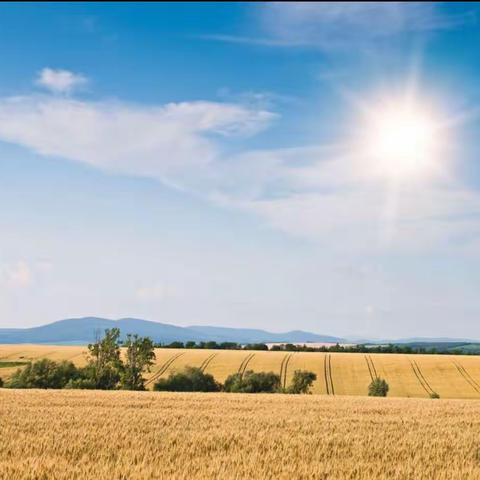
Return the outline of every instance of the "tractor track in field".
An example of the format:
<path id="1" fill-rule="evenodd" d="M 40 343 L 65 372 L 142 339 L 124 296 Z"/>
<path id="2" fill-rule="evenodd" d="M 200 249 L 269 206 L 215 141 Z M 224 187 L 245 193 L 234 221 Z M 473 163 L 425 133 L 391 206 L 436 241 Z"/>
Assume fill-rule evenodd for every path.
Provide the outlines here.
<path id="1" fill-rule="evenodd" d="M 335 395 L 333 380 L 332 375 L 331 358 L 331 354 L 327 353 L 324 357 L 324 372 L 325 380 L 327 395 Z"/>
<path id="2" fill-rule="evenodd" d="M 367 365 L 372 382 L 373 382 L 374 379 L 378 378 L 377 372 L 373 360 L 370 355 L 365 355 L 364 357 L 367 364 Z"/>
<path id="3" fill-rule="evenodd" d="M 283 388 L 286 388 L 287 375 L 288 365 L 293 354 L 292 353 L 288 353 L 283 357 L 280 368 L 280 378 Z"/>
<path id="4" fill-rule="evenodd" d="M 184 355 L 185 355 L 186 352 L 182 352 L 175 354 L 167 359 L 161 366 L 157 372 L 145 382 L 145 386 L 146 386 L 157 380 L 161 375 L 166 372 L 171 365 L 180 357 Z"/>
<path id="5" fill-rule="evenodd" d="M 255 353 L 253 353 L 248 355 L 242 360 L 242 361 L 239 367 L 238 372 L 241 376 L 243 376 L 245 372 L 248 365 L 255 355 Z"/>
<path id="6" fill-rule="evenodd" d="M 202 363 L 200 367 L 200 369 L 203 373 L 204 372 L 211 362 L 218 354 L 218 352 L 215 352 L 207 357 Z"/>
<path id="7" fill-rule="evenodd" d="M 411 360 L 409 359 L 413 371 L 419 382 L 428 395 L 434 394 L 435 392 L 431 387 L 421 371 L 416 361 L 415 360 Z"/>
<path id="8" fill-rule="evenodd" d="M 454 361 L 452 361 L 457 369 L 461 375 L 470 386 L 478 393 L 480 393 L 480 385 L 468 372 L 463 366 L 453 360 Z"/>

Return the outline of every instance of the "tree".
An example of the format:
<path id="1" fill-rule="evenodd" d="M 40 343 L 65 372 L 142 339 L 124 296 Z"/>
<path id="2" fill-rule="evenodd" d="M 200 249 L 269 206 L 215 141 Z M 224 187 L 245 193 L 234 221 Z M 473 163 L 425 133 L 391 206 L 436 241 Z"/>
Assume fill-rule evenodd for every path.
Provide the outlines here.
<path id="1" fill-rule="evenodd" d="M 154 386 L 154 390 L 159 391 L 204 392 L 215 392 L 220 390 L 221 386 L 217 383 L 212 375 L 203 372 L 200 368 L 192 367 L 186 367 L 185 369 L 179 372 L 172 372 L 167 379 L 160 379 Z"/>
<path id="2" fill-rule="evenodd" d="M 117 387 L 123 367 L 122 361 L 120 355 L 120 342 L 119 344 L 120 331 L 117 327 L 110 329 L 106 329 L 104 337 L 98 340 L 95 343 L 87 345 L 91 358 L 86 370 L 93 381 L 95 388 L 100 389 L 113 389 Z"/>
<path id="3" fill-rule="evenodd" d="M 289 387 L 287 388 L 286 393 L 299 394 L 306 394 L 311 393 L 310 389 L 313 383 L 317 379 L 317 375 L 313 372 L 304 370 L 295 370 L 292 381 Z"/>
<path id="4" fill-rule="evenodd" d="M 126 390 L 145 390 L 143 374 L 146 371 L 150 371 L 150 368 L 154 363 L 155 358 L 154 345 L 151 339 L 147 337 L 140 337 L 137 335 L 128 334 L 124 343 L 127 350 L 124 364 L 121 375 L 121 387 Z"/>
<path id="5" fill-rule="evenodd" d="M 269 349 L 267 345 L 263 343 L 249 343 L 244 346 L 244 350 L 257 350 L 268 351 Z"/>
<path id="6" fill-rule="evenodd" d="M 377 377 L 370 384 L 368 388 L 368 395 L 370 396 L 381 397 L 386 397 L 388 393 L 389 389 L 389 385 L 388 384 L 384 379 Z"/>
<path id="7" fill-rule="evenodd" d="M 2 378 L 0 376 L 0 388 L 3 388 L 4 386 L 4 382 Z"/>
<path id="8" fill-rule="evenodd" d="M 68 361 L 63 361 L 59 363 L 49 359 L 43 359 L 29 364 L 23 369 L 18 369 L 12 376 L 8 384 L 9 388 L 30 388 L 53 389 L 62 389 L 72 380 L 78 378 L 79 372 L 73 363 Z"/>
<path id="9" fill-rule="evenodd" d="M 281 385 L 280 376 L 272 372 L 255 372 L 248 370 L 244 374 L 236 373 L 231 375 L 225 380 L 224 389 L 226 392 L 237 393 L 273 393 L 281 391 Z"/>

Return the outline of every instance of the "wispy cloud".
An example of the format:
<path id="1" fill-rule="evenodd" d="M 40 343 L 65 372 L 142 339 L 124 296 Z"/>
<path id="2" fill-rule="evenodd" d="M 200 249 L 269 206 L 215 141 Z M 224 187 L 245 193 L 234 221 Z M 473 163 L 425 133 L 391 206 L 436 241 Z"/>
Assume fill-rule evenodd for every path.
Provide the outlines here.
<path id="1" fill-rule="evenodd" d="M 31 95 L 22 97 L 0 99 L 0 140 L 23 146 L 43 156 L 58 157 L 88 164 L 105 171 L 153 178 L 207 199 L 223 207 L 251 212 L 275 229 L 321 243 L 330 249 L 376 251 L 386 248 L 422 251 L 449 247 L 470 248 L 479 240 L 480 194 L 452 176 L 439 176 L 423 182 L 410 181 L 396 191 L 394 215 L 391 210 L 391 200 L 386 179 L 379 178 L 368 166 L 357 148 L 347 143 L 304 146 L 271 150 L 245 151 L 236 155 L 228 154 L 223 147 L 230 137 L 252 135 L 268 127 L 276 116 L 268 110 L 239 103 L 194 102 L 174 103 L 156 106 L 134 105 L 121 102 L 86 102 L 64 97 Z M 27 281 L 28 275 L 24 265 L 20 265 L 15 279 Z M 151 291 L 145 290 L 139 294 L 150 297 Z"/>
<path id="2" fill-rule="evenodd" d="M 29 287 L 33 282 L 33 272 L 31 267 L 26 261 L 20 260 L 14 264 L 6 267 L 4 271 L 4 277 L 5 285 L 10 288 L 17 289 L 21 289 Z"/>
<path id="3" fill-rule="evenodd" d="M 36 84 L 54 93 L 68 94 L 79 87 L 85 85 L 88 81 L 84 75 L 72 72 L 67 70 L 47 68 L 43 68 L 39 73 L 36 80 Z"/>
<path id="4" fill-rule="evenodd" d="M 194 102 L 174 103 L 156 106 L 144 106 L 115 102 L 83 102 L 69 98 L 33 95 L 20 97 L 0 99 L 0 140 L 21 145 L 41 155 L 53 156 L 86 163 L 105 170 L 121 173 L 152 177 L 162 180 L 181 174 L 185 169 L 207 165 L 219 156 L 222 138 L 251 135 L 266 127 L 275 118 L 275 114 L 265 110 L 257 110 L 234 104 L 209 102 Z"/>
<path id="5" fill-rule="evenodd" d="M 429 32 L 441 29 L 452 28 L 475 20 L 475 13 L 468 9 L 455 15 L 442 12 L 438 4 L 423 2 L 273 2 L 255 6 L 258 20 L 257 31 L 253 27 L 248 34 L 212 34 L 205 37 L 213 40 L 236 43 L 253 44 L 275 47 L 315 47 L 326 51 L 344 49 L 351 47 L 359 48 L 376 40 L 393 36 L 406 32 Z"/>
<path id="6" fill-rule="evenodd" d="M 310 239 L 334 251 L 359 251 L 368 252 L 445 250 L 449 248 L 473 251 L 480 239 L 480 193 L 468 188 L 456 178 L 442 175 L 425 181 L 410 180 L 396 189 L 394 212 L 390 211 L 391 194 L 388 180 L 376 177 L 366 166 L 365 160 L 360 153 L 349 147 L 324 147 L 318 146 L 245 153 L 229 162 L 230 173 L 224 175 L 212 200 L 231 208 L 238 208 L 257 215 L 274 228 L 294 236 Z M 229 182 L 228 178 L 235 178 L 235 183 Z"/>

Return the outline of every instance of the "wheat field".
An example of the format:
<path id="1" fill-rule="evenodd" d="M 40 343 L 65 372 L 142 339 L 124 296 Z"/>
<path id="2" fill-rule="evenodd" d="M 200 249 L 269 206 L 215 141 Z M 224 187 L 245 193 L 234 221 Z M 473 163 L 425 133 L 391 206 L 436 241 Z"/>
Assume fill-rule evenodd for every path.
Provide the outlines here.
<path id="1" fill-rule="evenodd" d="M 305 369 L 313 371 L 317 374 L 317 380 L 313 386 L 313 393 L 331 395 L 366 395 L 368 385 L 376 375 L 386 379 L 390 387 L 389 397 L 405 397 L 428 398 L 432 392 L 436 392 L 443 398 L 480 399 L 480 356 L 428 355 L 338 353 L 241 351 L 213 350 L 156 349 L 156 362 L 147 377 L 149 381 L 147 387 L 151 389 L 156 379 L 167 376 L 172 371 L 181 369 L 187 365 L 201 367 L 205 372 L 213 374 L 218 381 L 223 382 L 229 374 L 250 369 L 257 371 L 273 371 L 281 375 L 283 385 L 288 385 L 295 369 Z M 15 361 L 28 361 L 46 357 L 55 360 L 68 359 L 80 366 L 85 364 L 87 357 L 86 348 L 81 346 L 17 345 L 0 345 L 0 367 L 2 362 Z M 7 379 L 18 367 L 0 368 L 0 378 Z"/>
<path id="2" fill-rule="evenodd" d="M 268 478 L 291 479 L 480 479 L 480 401 L 343 397 L 339 396 L 303 395 L 193 394 L 183 393 L 10 390 L 0 390 L 0 480 L 34 479 L 57 480 L 88 479 L 102 480 L 121 479 L 137 480 L 171 478 L 180 479 L 259 479 Z"/>

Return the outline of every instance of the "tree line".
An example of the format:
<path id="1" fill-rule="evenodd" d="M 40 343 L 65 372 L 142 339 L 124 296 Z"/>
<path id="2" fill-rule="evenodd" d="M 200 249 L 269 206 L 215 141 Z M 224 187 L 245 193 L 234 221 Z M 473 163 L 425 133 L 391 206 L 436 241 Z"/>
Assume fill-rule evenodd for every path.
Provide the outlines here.
<path id="1" fill-rule="evenodd" d="M 477 355 L 479 351 L 471 350 L 462 350 L 462 345 L 456 344 L 448 349 L 444 347 L 419 345 L 399 344 L 375 345 L 360 344 L 350 345 L 342 345 L 338 343 L 332 345 L 314 346 L 306 344 L 301 345 L 289 343 L 279 344 L 275 344 L 270 347 L 264 343 L 251 343 L 243 344 L 236 342 L 220 342 L 212 341 L 202 342 L 189 341 L 185 342 L 177 341 L 169 343 L 156 343 L 155 348 L 195 349 L 238 350 L 276 351 L 297 352 L 311 352 L 330 353 L 334 352 L 349 353 L 370 353 L 403 354 L 442 354 L 465 355 Z"/>
<path id="2" fill-rule="evenodd" d="M 141 391 L 146 389 L 144 375 L 149 372 L 155 361 L 155 345 L 150 338 L 129 334 L 124 341 L 120 341 L 120 329 L 115 328 L 105 330 L 104 336 L 88 346 L 88 359 L 85 367 L 78 367 L 70 361 L 57 362 L 49 359 L 43 359 L 29 363 L 22 369 L 18 369 L 6 384 L 0 378 L 0 387 L 15 388 L 65 389 L 132 390 Z M 213 376 L 204 372 L 199 368 L 187 367 L 179 372 L 172 372 L 168 378 L 160 379 L 154 384 L 154 391 L 199 391 L 208 392 L 219 391 L 243 393 L 309 393 L 311 386 L 316 379 L 316 373 L 300 370 L 295 371 L 290 385 L 286 388 L 282 388 L 280 376 L 272 372 L 258 372 L 248 371 L 242 374 L 236 373 L 229 376 L 223 385 L 216 381 Z M 122 346 L 125 352 L 122 357 Z"/>

